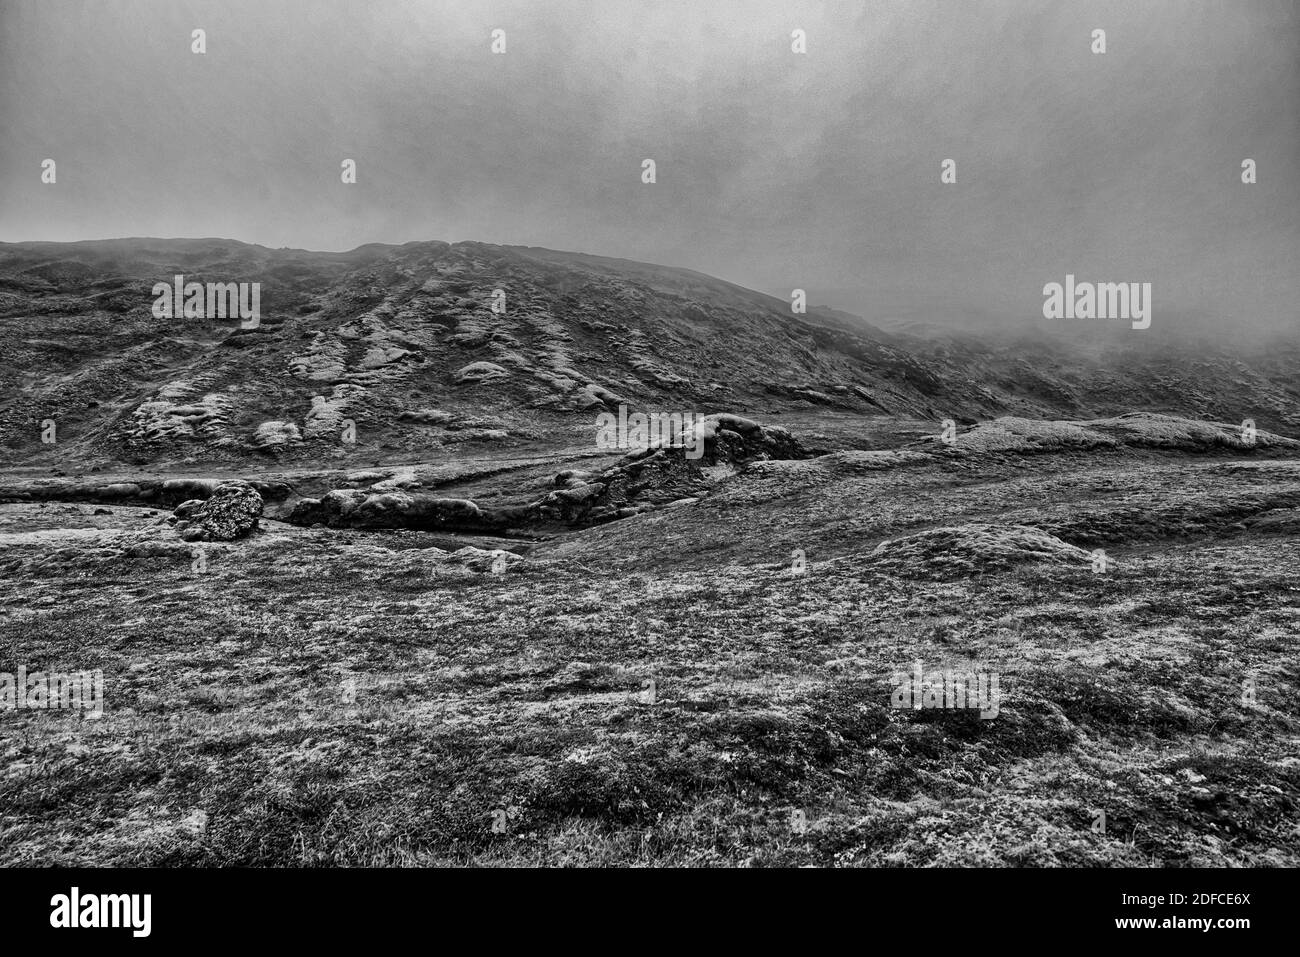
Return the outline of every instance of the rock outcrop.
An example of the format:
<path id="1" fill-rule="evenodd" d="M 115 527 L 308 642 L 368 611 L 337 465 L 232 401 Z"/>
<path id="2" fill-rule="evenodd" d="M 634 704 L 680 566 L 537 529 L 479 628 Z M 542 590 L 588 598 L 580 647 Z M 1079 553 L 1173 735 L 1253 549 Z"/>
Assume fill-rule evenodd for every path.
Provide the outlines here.
<path id="1" fill-rule="evenodd" d="M 706 495 L 717 476 L 705 470 L 718 465 L 742 468 L 759 461 L 809 457 L 810 453 L 784 428 L 768 426 L 727 413 L 703 417 L 693 428 L 694 434 L 682 433 L 660 446 L 635 450 L 610 467 L 599 471 L 567 470 L 554 477 L 555 489 L 530 503 L 488 509 L 468 499 L 441 497 L 408 491 L 389 482 L 377 483 L 368 489 L 338 488 L 317 499 L 300 500 L 284 520 L 296 525 L 354 528 L 394 528 L 471 532 L 497 532 L 559 525 L 580 526 L 599 524 L 667 506 L 693 502 Z M 356 473 L 366 480 L 380 473 Z"/>
<path id="2" fill-rule="evenodd" d="M 675 438 L 671 444 L 634 451 L 615 466 L 599 473 L 571 470 L 556 475 L 557 488 L 532 507 L 539 519 L 574 525 L 594 524 L 629 517 L 644 511 L 696 500 L 707 493 L 710 481 L 702 466 L 733 465 L 741 468 L 753 462 L 776 459 L 804 459 L 810 454 L 785 428 L 767 426 L 726 413 L 710 415 Z"/>
<path id="3" fill-rule="evenodd" d="M 736 415 L 721 413 L 704 417 L 701 429 L 705 446 L 701 461 L 707 464 L 730 463 L 740 465 L 759 460 L 780 459 L 806 459 L 811 455 L 787 429 L 777 426 L 766 426 Z"/>
<path id="4" fill-rule="evenodd" d="M 334 489 L 319 499 L 304 499 L 297 503 L 286 519 L 289 523 L 308 526 L 318 524 L 335 528 L 403 528 L 423 530 L 473 531 L 494 531 L 508 526 L 517 516 L 518 510 L 487 511 L 468 499 L 445 498 L 400 491 L 375 492 L 357 489 Z"/>

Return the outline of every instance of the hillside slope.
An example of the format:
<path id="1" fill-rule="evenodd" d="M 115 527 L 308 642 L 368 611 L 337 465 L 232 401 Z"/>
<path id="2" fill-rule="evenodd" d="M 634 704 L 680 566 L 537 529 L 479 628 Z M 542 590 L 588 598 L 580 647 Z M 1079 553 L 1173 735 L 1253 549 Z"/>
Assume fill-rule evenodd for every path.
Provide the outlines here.
<path id="1" fill-rule="evenodd" d="M 894 336 L 832 309 L 792 316 L 789 303 L 687 270 L 533 248 L 435 242 L 363 246 L 343 254 L 271 249 L 225 240 L 128 240 L 0 245 L 0 465 L 76 470 L 117 465 L 237 465 L 252 460 L 374 462 L 463 453 L 467 447 L 523 451 L 589 444 L 595 413 L 626 402 L 631 408 L 771 415 L 823 410 L 969 423 L 1001 414 L 1076 418 L 1142 409 L 1227 421 L 1250 417 L 1275 430 L 1297 425 L 1296 345 L 1243 355 L 1199 346 L 1152 350 L 1137 336 L 1097 340 L 1088 351 L 1044 337 L 1012 344 L 964 336 Z M 188 282 L 261 282 L 261 326 L 244 330 L 237 319 L 154 319 L 152 286 L 179 274 Z M 54 421 L 58 444 L 42 444 L 42 423 Z M 346 420 L 355 425 L 356 443 L 339 441 Z M 504 292 L 504 314 L 492 310 L 495 289 Z"/>

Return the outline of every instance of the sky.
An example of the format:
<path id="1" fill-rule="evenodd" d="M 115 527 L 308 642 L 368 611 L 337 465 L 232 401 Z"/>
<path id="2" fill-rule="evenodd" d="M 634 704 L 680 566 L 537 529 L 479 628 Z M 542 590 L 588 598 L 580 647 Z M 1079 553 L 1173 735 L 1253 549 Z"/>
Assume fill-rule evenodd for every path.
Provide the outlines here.
<path id="1" fill-rule="evenodd" d="M 914 318 L 958 325 L 1009 317 L 1039 320 L 1047 282 L 1152 282 L 1153 324 L 1198 323 L 1226 331 L 1298 327 L 1295 282 L 1300 275 L 1300 6 L 1292 0 L 1069 0 L 707 0 L 309 0 L 0 0 L 0 241 L 74 240 L 131 236 L 216 237 L 323 251 L 428 239 L 534 245 L 682 266 L 781 296 L 802 287 L 810 300 L 880 320 Z M 1256 160 L 1256 184 L 1241 183 L 1243 159 Z M 939 181 L 944 159 L 956 161 L 956 184 Z M 43 159 L 56 160 L 56 183 L 41 183 Z M 356 183 L 341 182 L 342 160 L 356 160 Z M 793 29 L 806 31 L 807 53 L 791 51 Z M 206 53 L 191 52 L 193 29 L 206 31 Z M 656 161 L 656 183 L 642 183 L 642 160 Z M 1094 29 L 1106 30 L 1106 53 L 1092 53 Z M 492 31 L 505 30 L 505 53 L 492 53 Z"/>

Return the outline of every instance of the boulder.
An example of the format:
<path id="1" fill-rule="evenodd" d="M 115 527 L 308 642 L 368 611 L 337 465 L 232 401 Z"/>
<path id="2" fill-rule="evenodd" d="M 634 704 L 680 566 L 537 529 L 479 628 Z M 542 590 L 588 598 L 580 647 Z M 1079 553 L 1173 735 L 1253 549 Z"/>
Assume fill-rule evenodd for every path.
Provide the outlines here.
<path id="1" fill-rule="evenodd" d="M 235 480 L 218 484 L 208 499 L 183 502 L 174 513 L 179 520 L 177 530 L 184 541 L 230 541 L 244 537 L 257 528 L 263 507 L 263 497 L 247 482 Z"/>

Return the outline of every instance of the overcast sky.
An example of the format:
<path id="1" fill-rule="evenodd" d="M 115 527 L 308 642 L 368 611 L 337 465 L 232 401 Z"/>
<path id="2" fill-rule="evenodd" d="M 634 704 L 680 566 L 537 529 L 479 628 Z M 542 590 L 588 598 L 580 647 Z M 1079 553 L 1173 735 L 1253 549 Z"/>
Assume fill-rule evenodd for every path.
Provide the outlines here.
<path id="1" fill-rule="evenodd" d="M 540 245 L 689 267 L 767 292 L 806 287 L 810 299 L 881 319 L 905 313 L 961 322 L 975 316 L 1041 316 L 1042 286 L 1072 272 L 1082 281 L 1152 281 L 1155 324 L 1200 315 L 1230 328 L 1296 323 L 1300 251 L 1300 6 L 1290 0 L 1051 2 L 1044 0 L 834 0 L 643 0 L 406 2 L 402 0 L 106 0 L 0 0 L 0 240 L 69 240 L 129 236 L 218 236 L 275 246 L 339 250 L 370 242 L 440 239 Z M 1257 160 L 1258 184 L 1240 183 L 1242 159 Z M 957 161 L 957 185 L 940 184 L 942 159 Z M 357 160 L 357 184 L 340 183 L 342 159 Z M 57 160 L 57 184 L 41 184 L 41 160 Z M 807 55 L 790 52 L 792 29 L 807 31 Z M 192 29 L 207 30 L 207 54 L 191 53 Z M 656 159 L 658 183 L 641 183 L 641 161 Z M 1107 53 L 1090 52 L 1092 29 L 1106 29 Z M 506 30 L 506 54 L 491 54 L 491 30 Z"/>

